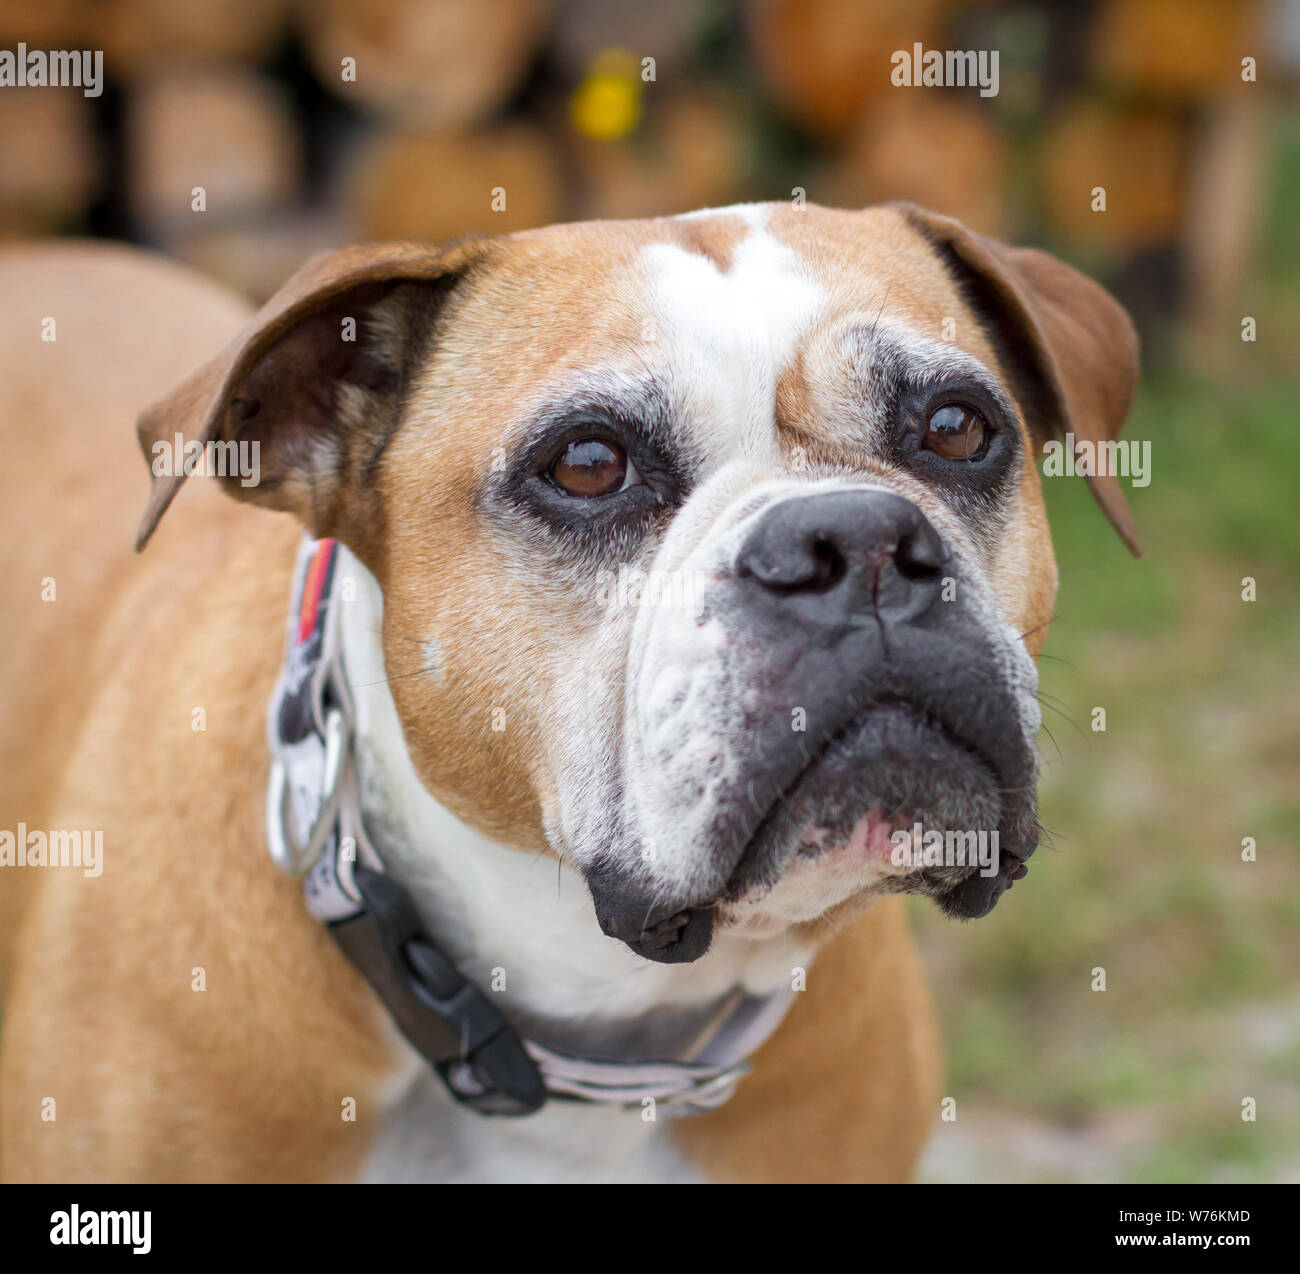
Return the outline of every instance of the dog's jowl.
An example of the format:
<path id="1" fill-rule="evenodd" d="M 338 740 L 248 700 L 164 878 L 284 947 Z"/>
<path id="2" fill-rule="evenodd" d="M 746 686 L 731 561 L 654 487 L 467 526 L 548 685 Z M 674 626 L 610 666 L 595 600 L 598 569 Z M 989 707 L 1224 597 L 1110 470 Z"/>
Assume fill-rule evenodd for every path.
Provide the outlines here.
<path id="1" fill-rule="evenodd" d="M 953 918 L 983 917 L 1026 872 L 1037 842 L 1037 658 L 1057 583 L 1035 460 L 1054 439 L 1103 448 L 1121 429 L 1136 378 L 1137 345 L 1126 315 L 1099 287 L 1046 254 L 1004 246 L 910 205 L 850 212 L 756 204 L 663 220 L 565 225 L 498 238 L 349 249 L 313 259 L 257 313 L 194 274 L 121 249 L 14 250 L 0 258 L 10 325 L 57 314 L 60 339 L 36 361 L 4 341 L 5 502 L 29 536 L 0 578 L 5 614 L 31 613 L 32 561 L 58 594 L 5 643 L 0 828 L 96 829 L 99 871 L 0 867 L 4 915 L 3 1174 L 31 1180 L 889 1180 L 909 1177 L 938 1109 L 939 1048 L 899 895 L 922 894 Z M 1087 478 L 1103 511 L 1134 550 L 1137 539 L 1113 473 Z M 258 457 L 255 468 L 154 463 L 161 451 L 203 455 L 219 447 Z M 145 460 L 126 453 L 134 418 Z"/>

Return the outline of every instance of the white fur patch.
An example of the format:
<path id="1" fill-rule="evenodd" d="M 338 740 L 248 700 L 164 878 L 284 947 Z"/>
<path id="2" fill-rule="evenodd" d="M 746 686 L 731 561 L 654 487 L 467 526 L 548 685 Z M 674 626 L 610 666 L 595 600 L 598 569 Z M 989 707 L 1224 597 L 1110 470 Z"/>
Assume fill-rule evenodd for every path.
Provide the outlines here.
<path id="1" fill-rule="evenodd" d="M 706 257 L 672 244 L 653 244 L 643 250 L 643 268 L 651 293 L 646 303 L 673 379 L 672 398 L 689 417 L 696 442 L 712 455 L 733 450 L 738 436 L 743 449 L 766 454 L 775 443 L 773 424 L 776 381 L 825 307 L 827 294 L 787 246 L 764 230 L 765 210 L 752 205 L 714 215 L 742 215 L 754 228 L 735 248 L 729 268 L 724 271 Z"/>

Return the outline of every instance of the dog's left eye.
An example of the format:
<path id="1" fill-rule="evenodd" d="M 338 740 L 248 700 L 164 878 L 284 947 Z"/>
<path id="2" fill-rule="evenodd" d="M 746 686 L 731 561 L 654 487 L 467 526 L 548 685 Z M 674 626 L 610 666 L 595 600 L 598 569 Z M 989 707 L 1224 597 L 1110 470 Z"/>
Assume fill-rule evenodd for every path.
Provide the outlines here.
<path id="1" fill-rule="evenodd" d="M 567 495 L 578 498 L 592 498 L 614 493 L 640 482 L 639 474 L 623 448 L 609 440 L 593 437 L 580 439 L 569 443 L 551 465 L 547 475 L 551 482 Z"/>
<path id="2" fill-rule="evenodd" d="M 964 404 L 946 404 L 931 413 L 922 440 L 922 446 L 944 459 L 953 460 L 977 460 L 984 455 L 991 432 L 983 416 L 976 410 Z"/>

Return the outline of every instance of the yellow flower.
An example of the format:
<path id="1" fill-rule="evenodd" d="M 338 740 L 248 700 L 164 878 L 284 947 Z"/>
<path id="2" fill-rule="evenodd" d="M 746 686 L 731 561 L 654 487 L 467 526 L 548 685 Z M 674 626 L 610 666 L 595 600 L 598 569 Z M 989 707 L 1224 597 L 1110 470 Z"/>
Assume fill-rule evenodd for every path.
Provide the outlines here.
<path id="1" fill-rule="evenodd" d="M 643 114 L 642 87 L 636 59 L 624 50 L 607 50 L 594 59 L 588 75 L 575 90 L 570 100 L 570 116 L 575 128 L 585 136 L 598 140 L 615 140 L 625 137 L 636 128 Z"/>

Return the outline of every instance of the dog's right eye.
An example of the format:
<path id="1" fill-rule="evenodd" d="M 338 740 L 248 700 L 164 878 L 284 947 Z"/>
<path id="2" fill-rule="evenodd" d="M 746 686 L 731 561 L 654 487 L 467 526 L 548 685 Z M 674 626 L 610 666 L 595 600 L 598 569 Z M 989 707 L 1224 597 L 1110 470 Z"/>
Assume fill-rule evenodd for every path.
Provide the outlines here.
<path id="1" fill-rule="evenodd" d="M 982 459 L 987 449 L 990 430 L 983 416 L 972 407 L 958 403 L 943 405 L 931 414 L 921 443 L 922 447 L 945 459 L 965 461 Z"/>
<path id="2" fill-rule="evenodd" d="M 547 475 L 552 484 L 567 495 L 578 498 L 592 498 L 614 493 L 635 484 L 640 478 L 626 453 L 618 444 L 606 439 L 593 437 L 580 439 L 569 443 L 551 465 Z"/>

